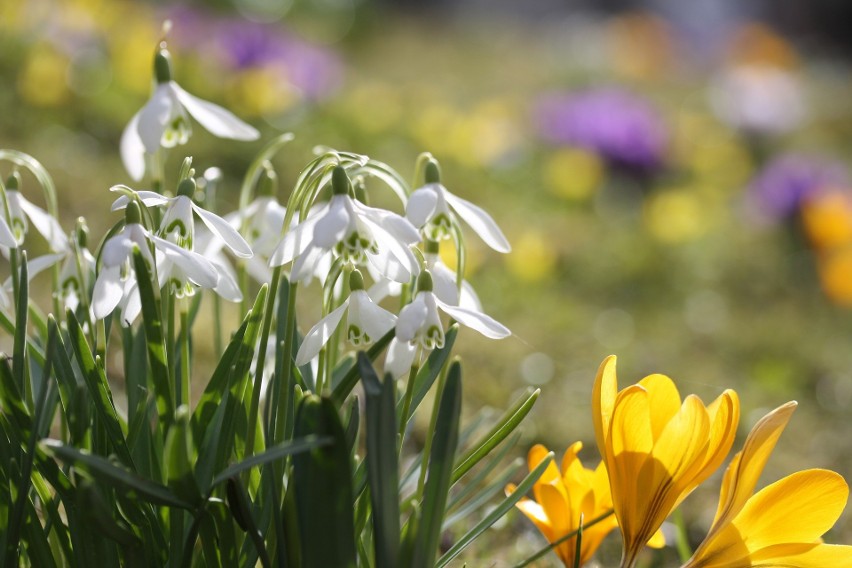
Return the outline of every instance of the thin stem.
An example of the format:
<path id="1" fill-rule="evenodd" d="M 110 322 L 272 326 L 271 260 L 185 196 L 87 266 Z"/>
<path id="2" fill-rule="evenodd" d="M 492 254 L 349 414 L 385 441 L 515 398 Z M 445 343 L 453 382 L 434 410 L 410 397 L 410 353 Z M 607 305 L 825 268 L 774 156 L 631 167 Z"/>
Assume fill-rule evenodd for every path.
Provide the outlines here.
<path id="1" fill-rule="evenodd" d="M 410 411 L 411 403 L 413 398 L 413 394 L 415 379 L 419 371 L 419 365 L 415 363 L 410 369 L 409 376 L 404 394 L 402 411 L 399 418 L 398 443 L 398 454 L 401 449 L 404 441 L 404 436 L 408 421 L 408 415 Z"/>
<path id="2" fill-rule="evenodd" d="M 182 389 L 176 379 L 175 334 L 175 312 L 174 305 L 175 299 L 171 294 L 167 293 L 161 295 L 165 317 L 163 317 L 164 326 L 166 327 L 166 353 L 168 364 L 168 368 L 169 384 L 174 396 L 175 404 L 176 409 L 182 404 Z M 167 283 L 166 287 L 171 286 L 171 283 Z"/>
<path id="3" fill-rule="evenodd" d="M 417 490 L 418 500 L 422 499 L 426 478 L 426 473 L 431 451 L 432 441 L 437 422 L 438 412 L 447 374 L 446 367 L 439 373 L 438 383 L 435 392 L 435 399 L 433 403 L 429 427 L 426 436 L 424 447 L 422 454 L 421 468 L 418 480 Z"/>
<path id="4" fill-rule="evenodd" d="M 674 512 L 674 522 L 676 529 L 675 542 L 679 557 L 682 563 L 686 563 L 692 556 L 692 551 L 689 545 L 686 526 L 681 509 L 676 509 Z"/>
<path id="5" fill-rule="evenodd" d="M 181 303 L 180 317 L 181 329 L 181 399 L 185 404 L 190 405 L 191 401 L 190 381 L 191 377 L 191 363 L 190 328 L 189 319 L 188 302 L 185 298 Z"/>
<path id="6" fill-rule="evenodd" d="M 286 435 L 286 428 L 291 410 L 290 398 L 293 394 L 292 381 L 292 375 L 293 361 L 291 357 L 295 335 L 296 321 L 295 309 L 297 284 L 291 284 L 289 290 L 287 316 L 285 331 L 285 338 L 283 342 L 283 367 L 278 378 L 280 385 L 276 424 L 274 434 L 275 443 L 283 442 Z M 275 401 L 268 401 L 269 405 Z"/>

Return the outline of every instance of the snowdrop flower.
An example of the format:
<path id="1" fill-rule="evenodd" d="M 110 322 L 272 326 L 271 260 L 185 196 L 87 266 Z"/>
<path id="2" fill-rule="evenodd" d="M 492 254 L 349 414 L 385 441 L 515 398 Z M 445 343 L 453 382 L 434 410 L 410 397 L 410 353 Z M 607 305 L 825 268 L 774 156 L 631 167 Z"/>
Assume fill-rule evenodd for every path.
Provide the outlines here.
<path id="1" fill-rule="evenodd" d="M 486 314 L 465 308 L 448 304 L 440 299 L 435 293 L 432 275 L 427 269 L 418 276 L 417 292 L 412 302 L 402 308 L 397 320 L 395 337 L 389 347 L 385 370 L 398 377 L 410 369 L 418 348 L 427 351 L 444 346 L 445 336 L 439 313 L 439 309 L 461 324 L 477 331 L 486 337 L 494 339 L 501 339 L 511 335 L 510 330 Z"/>
<path id="2" fill-rule="evenodd" d="M 146 104 L 129 122 L 123 133 L 120 144 L 121 155 L 126 169 L 134 180 L 141 180 L 145 171 L 145 154 L 154 155 L 161 146 L 167 148 L 186 143 L 191 133 L 189 114 L 211 133 L 217 137 L 248 141 L 257 139 L 260 135 L 257 130 L 239 119 L 224 108 L 191 95 L 171 79 L 170 58 L 167 50 L 161 47 L 155 55 L 154 68 L 157 85 L 151 98 Z"/>
<path id="3" fill-rule="evenodd" d="M 237 257 L 250 258 L 253 254 L 252 249 L 237 231 L 226 220 L 194 203 L 192 199 L 196 189 L 195 181 L 189 178 L 182 181 L 178 187 L 178 195 L 170 199 L 156 192 L 146 191 L 135 192 L 146 206 L 166 205 L 166 208 L 162 218 L 159 235 L 185 249 L 192 251 L 195 233 L 193 211 L 204 223 Z M 129 196 L 121 195 L 112 205 L 113 211 L 123 208 L 130 202 Z M 124 186 L 115 186 L 113 190 L 129 190 Z"/>
<path id="4" fill-rule="evenodd" d="M 89 286 L 94 278 L 96 269 L 96 260 L 87 247 L 88 230 L 82 217 L 78 219 L 77 228 L 69 234 L 66 248 L 59 253 L 40 256 L 28 262 L 28 278 L 31 279 L 41 272 L 61 261 L 59 272 L 59 294 L 65 306 L 75 312 L 79 304 L 81 294 L 88 294 Z M 77 246 L 71 247 L 72 241 Z M 78 268 L 78 253 L 79 255 L 79 271 Z"/>
<path id="5" fill-rule="evenodd" d="M 425 169 L 425 185 L 412 193 L 406 206 L 406 217 L 430 239 L 437 240 L 449 238 L 455 220 L 454 213 L 462 218 L 487 245 L 498 252 L 507 253 L 511 251 L 511 246 L 495 222 L 484 210 L 473 204 L 450 193 L 440 182 L 440 172 L 436 160 L 428 160 Z"/>
<path id="6" fill-rule="evenodd" d="M 375 304 L 365 290 L 362 275 L 358 270 L 353 270 L 349 279 L 351 292 L 348 298 L 338 307 L 318 322 L 306 335 L 295 359 L 297 367 L 309 363 L 329 340 L 343 318 L 344 313 L 348 314 L 346 331 L 347 339 L 354 347 L 362 347 L 370 344 L 375 340 L 383 336 L 394 327 L 397 320 L 396 316 Z"/>
<path id="7" fill-rule="evenodd" d="M 352 197 L 351 183 L 343 167 L 337 165 L 332 174 L 332 199 L 286 234 L 270 259 L 270 266 L 279 266 L 294 260 L 290 278 L 294 282 L 309 279 L 317 264 L 331 253 L 345 262 L 360 266 L 370 263 L 384 276 L 398 282 L 407 282 L 419 272 L 419 264 L 408 246 L 419 242 L 420 238 L 416 228 L 404 218 L 391 212 L 366 206 Z"/>
<path id="8" fill-rule="evenodd" d="M 482 305 L 474 289 L 467 280 L 463 280 L 460 289 L 457 283 L 457 273 L 444 263 L 439 254 L 439 242 L 427 239 L 425 243 L 423 256 L 425 261 L 425 267 L 432 275 L 434 294 L 442 301 L 450 305 L 461 307 L 478 312 L 482 312 Z M 374 301 L 378 302 L 388 296 L 397 296 L 401 293 L 402 285 L 384 278 L 373 269 L 369 267 L 375 283 L 367 292 Z"/>
<path id="9" fill-rule="evenodd" d="M 152 242 L 160 260 L 159 265 L 171 270 L 181 287 L 180 291 L 184 292 L 187 281 L 205 288 L 215 288 L 218 282 L 218 275 L 214 266 L 202 256 L 149 233 L 141 224 L 141 213 L 137 203 L 129 202 L 125 212 L 125 226 L 121 232 L 112 237 L 104 244 L 101 255 L 102 267 L 95 282 L 92 304 L 93 313 L 97 319 L 103 319 L 117 307 L 122 307 L 121 321 L 128 326 L 134 320 L 141 310 L 137 281 L 131 260 L 134 248 L 138 248 L 150 267 L 155 264 L 150 248 Z"/>
<path id="10" fill-rule="evenodd" d="M 263 175 L 258 183 L 257 197 L 245 207 L 224 216 L 225 220 L 236 230 L 240 230 L 245 226 L 247 234 L 246 238 L 255 255 L 245 261 L 246 272 L 261 284 L 271 282 L 272 274 L 268 262 L 280 239 L 286 216 L 286 208 L 277 202 L 275 196 L 277 189 L 277 175 L 268 163 L 264 165 Z M 214 256 L 222 262 L 227 262 L 224 256 L 219 253 L 225 242 L 211 234 L 209 239 L 199 243 L 199 251 L 212 260 Z"/>
<path id="11" fill-rule="evenodd" d="M 10 216 L 11 227 L 4 221 L 0 230 L 0 245 L 12 248 L 19 246 L 23 243 L 29 228 L 28 219 L 39 233 L 44 237 L 53 251 L 61 251 L 66 249 L 68 245 L 67 240 L 61 227 L 56 219 L 47 212 L 27 200 L 18 190 L 20 182 L 18 175 L 14 173 L 7 181 L 5 193 Z M 8 238 L 11 231 L 12 241 Z"/>

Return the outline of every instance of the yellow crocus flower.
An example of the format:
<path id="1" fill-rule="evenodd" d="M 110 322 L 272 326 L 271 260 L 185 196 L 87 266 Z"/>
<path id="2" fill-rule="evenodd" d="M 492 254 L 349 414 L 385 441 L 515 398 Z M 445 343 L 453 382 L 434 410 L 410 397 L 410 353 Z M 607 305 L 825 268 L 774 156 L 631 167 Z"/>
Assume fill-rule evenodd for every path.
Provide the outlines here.
<path id="1" fill-rule="evenodd" d="M 612 502 L 606 470 L 602 463 L 595 469 L 586 469 L 577 455 L 582 448 L 582 442 L 576 442 L 567 449 L 562 460 L 561 473 L 553 461 L 533 486 L 534 500 L 524 497 L 516 505 L 537 527 L 549 542 L 554 542 L 578 530 L 582 516 L 584 525 L 602 516 L 609 515 L 602 520 L 583 529 L 581 542 L 580 561 L 581 565 L 591 558 L 606 535 L 618 525 L 612 513 Z M 574 567 L 577 538 L 570 538 L 553 549 L 566 567 Z M 547 448 L 540 444 L 532 447 L 528 454 L 528 466 L 532 472 L 548 454 Z M 506 486 L 507 497 L 517 489 L 513 483 Z"/>
<path id="2" fill-rule="evenodd" d="M 749 435 L 742 451 L 733 458 L 725 473 L 716 515 L 707 537 L 683 568 L 737 568 L 760 567 L 809 568 L 852 568 L 852 546 L 823 544 L 820 537 L 833 526 L 845 506 L 848 495 L 848 487 L 842 476 L 832 471 L 816 469 L 797 472 L 770 485 L 753 495 L 753 491 L 774 446 L 796 407 L 796 402 L 790 402 L 774 410 L 757 423 Z"/>
<path id="3" fill-rule="evenodd" d="M 610 356 L 602 363 L 597 375 L 593 392 L 593 415 L 597 442 L 607 468 L 615 513 L 622 532 L 623 544 L 622 568 L 634 567 L 638 555 L 669 515 L 684 498 L 719 467 L 733 444 L 739 417 L 739 401 L 735 391 L 727 390 L 706 407 L 696 395 L 689 395 L 683 402 L 671 378 L 657 374 L 647 376 L 638 383 L 617 392 L 616 357 Z"/>

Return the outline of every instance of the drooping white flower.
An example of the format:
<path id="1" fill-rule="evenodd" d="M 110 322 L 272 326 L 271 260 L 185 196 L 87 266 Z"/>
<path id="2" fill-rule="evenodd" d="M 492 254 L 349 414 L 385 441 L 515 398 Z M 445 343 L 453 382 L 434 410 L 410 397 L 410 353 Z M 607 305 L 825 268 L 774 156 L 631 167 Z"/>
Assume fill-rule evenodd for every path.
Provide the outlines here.
<path id="1" fill-rule="evenodd" d="M 450 305 L 461 307 L 478 312 L 482 312 L 482 306 L 477 294 L 471 285 L 467 280 L 463 280 L 460 288 L 457 283 L 457 273 L 445 264 L 438 253 L 438 241 L 426 240 L 423 256 L 425 261 L 425 268 L 429 270 L 432 276 L 434 293 L 442 301 Z M 378 302 L 388 296 L 399 296 L 403 287 L 400 284 L 381 277 L 378 273 L 371 269 L 370 273 L 375 282 L 367 292 L 374 301 Z"/>
<path id="2" fill-rule="evenodd" d="M 64 250 L 68 247 L 67 239 L 58 221 L 46 211 L 35 205 L 22 196 L 18 188 L 18 178 L 13 175 L 8 180 L 5 193 L 9 210 L 11 227 L 4 220 L 0 225 L 0 245 L 10 248 L 14 248 L 23 244 L 29 227 L 28 220 L 45 239 L 53 252 L 58 252 Z"/>
<path id="3" fill-rule="evenodd" d="M 91 309 L 97 319 L 103 319 L 117 307 L 122 307 L 121 321 L 127 325 L 133 322 L 141 310 L 137 281 L 131 258 L 134 249 L 138 248 L 150 267 L 156 264 L 149 247 L 152 243 L 157 256 L 156 263 L 161 286 L 168 282 L 177 282 L 177 295 L 184 295 L 192 292 L 191 285 L 214 289 L 218 282 L 218 274 L 212 263 L 199 254 L 151 234 L 140 224 L 141 216 L 138 204 L 131 202 L 127 205 L 125 227 L 104 244 L 101 255 L 102 267 L 95 282 Z"/>
<path id="4" fill-rule="evenodd" d="M 338 165 L 332 172 L 332 199 L 286 234 L 270 258 L 270 266 L 279 266 L 295 259 L 291 271 L 290 280 L 295 282 L 310 278 L 316 266 L 329 253 L 357 266 L 364 266 L 369 262 L 383 275 L 397 282 L 407 282 L 419 272 L 419 264 L 408 246 L 419 242 L 419 235 L 415 227 L 404 218 L 391 212 L 366 206 L 351 196 L 351 184 L 344 169 Z"/>
<path id="5" fill-rule="evenodd" d="M 155 56 L 154 65 L 157 84 L 151 98 L 141 110 L 135 114 L 123 132 L 120 145 L 121 156 L 127 171 L 134 180 L 140 180 L 145 172 L 145 154 L 154 155 L 161 146 L 167 148 L 186 143 L 191 133 L 189 114 L 194 118 L 208 131 L 218 137 L 247 141 L 259 138 L 259 132 L 222 107 L 191 95 L 171 79 L 169 55 L 165 49 L 160 49 Z"/>
<path id="6" fill-rule="evenodd" d="M 441 240 L 450 237 L 455 214 L 462 218 L 488 246 L 501 253 L 511 252 L 511 246 L 493 219 L 481 208 L 449 192 L 440 182 L 440 175 L 437 164 L 434 160 L 430 160 L 425 167 L 426 184 L 412 192 L 406 207 L 406 217 L 430 239 Z"/>
<path id="7" fill-rule="evenodd" d="M 346 314 L 347 318 L 346 336 L 349 343 L 356 347 L 366 346 L 384 335 L 393 328 L 397 320 L 396 316 L 374 303 L 365 290 L 361 273 L 356 270 L 350 274 L 350 294 L 342 304 L 318 322 L 306 335 L 295 359 L 296 365 L 301 366 L 309 363 L 329 340 Z"/>
<path id="8" fill-rule="evenodd" d="M 65 249 L 57 253 L 44 255 L 28 261 L 28 278 L 31 279 L 43 271 L 57 263 L 61 263 L 59 271 L 59 294 L 65 306 L 72 311 L 76 310 L 82 294 L 88 294 L 89 286 L 94 279 L 96 268 L 96 260 L 87 247 L 87 231 L 84 221 L 80 218 L 76 229 L 71 232 L 66 242 L 68 243 Z M 76 244 L 76 249 L 70 245 L 73 240 Z M 78 266 L 78 253 L 79 255 L 79 269 Z"/>
<path id="9" fill-rule="evenodd" d="M 511 335 L 510 330 L 489 316 L 481 312 L 457 306 L 453 306 L 441 300 L 434 292 L 432 274 L 425 269 L 418 278 L 417 292 L 412 302 L 403 307 L 397 319 L 395 337 L 389 348 L 385 368 L 395 376 L 400 376 L 409 370 L 418 349 L 428 351 L 444 346 L 445 335 L 439 312 L 442 311 L 461 324 L 474 330 L 489 338 L 501 339 Z"/>

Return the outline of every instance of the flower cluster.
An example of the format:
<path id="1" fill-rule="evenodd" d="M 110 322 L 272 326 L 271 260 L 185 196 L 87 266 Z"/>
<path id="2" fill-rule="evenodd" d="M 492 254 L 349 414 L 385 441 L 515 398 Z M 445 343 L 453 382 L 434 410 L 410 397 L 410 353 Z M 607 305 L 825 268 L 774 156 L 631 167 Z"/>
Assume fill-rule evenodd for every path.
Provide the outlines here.
<path id="1" fill-rule="evenodd" d="M 553 544 L 565 566 L 577 568 L 590 558 L 604 537 L 616 526 L 620 529 L 623 543 L 622 568 L 634 567 L 643 548 L 665 545 L 660 530 L 665 520 L 693 490 L 719 468 L 734 443 L 740 412 L 738 396 L 728 389 L 707 407 L 693 394 L 682 400 L 672 379 L 657 373 L 618 391 L 614 355 L 603 361 L 594 383 L 592 405 L 597 444 L 603 460 L 595 470 L 585 470 L 576 458 L 582 443 L 575 443 L 566 451 L 561 476 L 552 463 L 534 487 L 536 502 L 524 498 L 517 505 Z M 821 537 L 837 521 L 848 499 L 848 485 L 838 473 L 815 468 L 793 474 L 753 493 L 774 446 L 797 406 L 792 401 L 770 412 L 755 425 L 740 452 L 731 459 L 723 479 L 718 510 L 706 537 L 682 568 L 723 568 L 769 566 L 816 568 L 831 566 L 852 566 L 852 546 L 824 544 Z M 530 470 L 543 459 L 544 448 L 536 445 L 530 452 Z"/>

